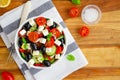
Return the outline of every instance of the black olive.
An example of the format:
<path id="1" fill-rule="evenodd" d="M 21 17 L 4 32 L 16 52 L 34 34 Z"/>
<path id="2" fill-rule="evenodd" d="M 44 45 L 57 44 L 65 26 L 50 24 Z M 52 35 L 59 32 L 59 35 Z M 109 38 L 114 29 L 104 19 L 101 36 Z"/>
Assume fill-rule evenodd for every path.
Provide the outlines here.
<path id="1" fill-rule="evenodd" d="M 25 60 L 28 62 L 32 57 L 31 53 L 25 53 L 25 57 L 26 55 Z"/>
<path id="2" fill-rule="evenodd" d="M 26 42 L 28 43 L 32 42 L 28 40 L 30 39 L 25 38 Z"/>
<path id="3" fill-rule="evenodd" d="M 18 43 L 19 47 L 21 47 L 23 43 L 22 40 L 22 38 L 19 38 Z"/>
<path id="4" fill-rule="evenodd" d="M 51 66 L 51 65 L 50 61 L 46 60 L 43 61 L 44 66 L 48 66 L 47 67 Z"/>
<path id="5" fill-rule="evenodd" d="M 49 27 L 52 29 L 53 28 L 55 28 L 59 25 L 57 23 L 53 22 L 53 25 Z"/>
<path id="6" fill-rule="evenodd" d="M 31 27 L 31 26 L 28 21 L 25 25 L 24 23 L 23 30 L 24 28 L 27 32 Z"/>
<path id="7" fill-rule="evenodd" d="M 42 53 L 46 53 L 46 49 L 45 45 L 42 44 L 40 50 Z"/>
<path id="8" fill-rule="evenodd" d="M 43 38 L 47 38 L 47 36 L 43 36 Z"/>
<path id="9" fill-rule="evenodd" d="M 63 44 L 65 44 L 65 40 L 66 39 L 62 38 L 58 40 Z"/>
<path id="10" fill-rule="evenodd" d="M 32 49 L 33 50 L 37 50 L 38 48 L 37 49 L 37 44 L 33 43 L 30 44 L 32 45 L 30 45 Z"/>

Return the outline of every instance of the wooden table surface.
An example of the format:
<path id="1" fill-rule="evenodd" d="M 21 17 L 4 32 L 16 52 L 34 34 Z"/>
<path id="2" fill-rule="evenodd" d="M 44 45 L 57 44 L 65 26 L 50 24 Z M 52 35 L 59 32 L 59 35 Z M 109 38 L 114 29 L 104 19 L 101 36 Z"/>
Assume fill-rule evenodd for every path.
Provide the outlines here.
<path id="1" fill-rule="evenodd" d="M 120 1 L 118 0 L 81 0 L 81 5 L 75 5 L 71 3 L 71 0 L 53 0 L 53 2 L 58 10 L 60 14 L 64 20 L 68 28 L 75 39 L 77 43 L 81 49 L 88 60 L 89 64 L 85 67 L 81 69 L 74 72 L 65 78 L 64 80 L 120 80 Z M 88 36 L 83 38 L 79 36 L 78 31 L 82 25 L 86 25 L 82 22 L 81 17 L 71 18 L 68 16 L 68 12 L 70 8 L 75 6 L 79 8 L 81 13 L 82 8 L 89 4 L 94 4 L 98 6 L 99 6 L 102 11 L 102 17 L 99 23 L 94 25 L 88 25 L 90 29 L 90 35 Z M 9 53 L 3 42 L 1 38 L 0 39 L 0 73 L 6 70 L 14 74 L 15 80 L 25 80 L 22 74 L 15 63 L 6 63 L 6 59 L 7 59 Z M 0 8 L 0 15 L 4 14 L 6 12 L 26 2 L 26 0 L 12 0 L 12 3 L 6 8 Z"/>

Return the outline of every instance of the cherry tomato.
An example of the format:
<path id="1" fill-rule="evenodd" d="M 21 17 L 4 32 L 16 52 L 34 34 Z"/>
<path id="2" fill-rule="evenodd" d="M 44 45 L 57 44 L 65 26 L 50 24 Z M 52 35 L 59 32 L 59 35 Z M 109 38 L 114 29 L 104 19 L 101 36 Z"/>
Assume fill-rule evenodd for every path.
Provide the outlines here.
<path id="1" fill-rule="evenodd" d="M 30 32 L 28 35 L 28 39 L 32 42 L 34 42 L 39 38 L 39 34 L 36 32 Z"/>
<path id="2" fill-rule="evenodd" d="M 80 13 L 78 8 L 76 7 L 74 7 L 70 9 L 69 14 L 71 17 L 77 17 Z"/>
<path id="3" fill-rule="evenodd" d="M 62 46 L 57 46 L 56 54 L 60 54 L 62 52 L 63 48 Z"/>
<path id="4" fill-rule="evenodd" d="M 20 48 L 19 47 L 19 51 L 24 53 L 26 51 L 24 49 Z"/>
<path id="5" fill-rule="evenodd" d="M 37 18 L 36 19 L 36 24 L 37 22 L 38 26 L 42 26 L 42 25 L 46 24 L 47 21 L 46 20 L 44 17 L 39 17 Z"/>
<path id="6" fill-rule="evenodd" d="M 43 35 L 41 32 L 39 35 L 39 37 L 40 39 Z"/>
<path id="7" fill-rule="evenodd" d="M 2 80 L 14 80 L 14 77 L 10 72 L 4 71 L 2 73 Z"/>
<path id="8" fill-rule="evenodd" d="M 45 46 L 48 47 L 52 47 L 54 44 L 54 38 L 52 37 L 51 36 L 50 40 L 45 43 Z"/>
<path id="9" fill-rule="evenodd" d="M 51 33 L 56 36 L 57 39 L 60 35 L 61 35 L 59 30 L 55 28 L 51 29 L 53 30 L 50 30 Z"/>
<path id="10" fill-rule="evenodd" d="M 35 63 L 34 66 L 43 66 L 43 64 L 41 63 Z"/>
<path id="11" fill-rule="evenodd" d="M 89 32 L 89 28 L 85 26 L 83 26 L 79 31 L 80 35 L 83 37 L 88 36 Z"/>

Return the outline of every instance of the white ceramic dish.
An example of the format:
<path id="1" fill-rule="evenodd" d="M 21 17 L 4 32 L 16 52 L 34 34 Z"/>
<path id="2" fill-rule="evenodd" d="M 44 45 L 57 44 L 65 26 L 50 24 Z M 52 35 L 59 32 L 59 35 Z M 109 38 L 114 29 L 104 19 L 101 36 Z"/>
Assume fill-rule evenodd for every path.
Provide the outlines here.
<path id="1" fill-rule="evenodd" d="M 81 17 L 84 23 L 85 22 L 87 24 L 92 25 L 90 24 L 95 24 L 99 22 L 101 18 L 101 11 L 99 7 L 95 5 L 88 5 L 84 7 L 81 14 Z"/>
<path id="2" fill-rule="evenodd" d="M 35 19 L 40 16 L 36 16 L 38 17 L 33 17 L 27 20 L 20 25 L 15 36 L 15 49 L 17 54 L 22 61 L 29 67 L 35 68 L 38 69 L 42 69 L 49 68 L 49 67 L 44 67 L 46 66 L 43 67 L 39 67 L 41 66 L 37 67 L 39 66 L 29 65 L 27 61 L 24 60 L 21 56 L 19 51 L 18 40 L 19 39 L 18 32 L 22 29 L 23 25 L 32 19 Z M 67 43 L 66 39 L 66 35 L 64 30 L 60 24 L 59 24 L 55 21 L 53 22 L 55 22 L 59 25 L 64 33 L 65 41 L 64 50 L 63 48 L 62 54 L 59 60 L 57 60 L 53 63 L 52 63 L 50 67 L 52 67 L 52 66 L 61 60 L 64 55 L 66 51 L 66 43 Z M 50 19 L 50 18 L 49 17 L 49 19 Z"/>

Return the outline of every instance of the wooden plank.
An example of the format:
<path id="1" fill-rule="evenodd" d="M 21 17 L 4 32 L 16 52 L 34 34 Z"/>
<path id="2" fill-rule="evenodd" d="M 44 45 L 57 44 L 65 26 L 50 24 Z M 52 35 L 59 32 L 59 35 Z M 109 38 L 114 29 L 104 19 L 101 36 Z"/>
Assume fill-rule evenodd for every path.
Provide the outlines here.
<path id="1" fill-rule="evenodd" d="M 82 50 L 87 59 L 89 63 L 86 67 L 88 68 L 91 67 L 99 67 L 97 68 L 106 67 L 120 67 L 120 58 L 119 60 L 120 56 L 120 53 L 119 55 L 120 49 L 120 47 L 107 47 L 101 48 L 103 47 L 99 48 L 82 48 Z M 17 68 L 17 66 L 18 65 L 14 64 L 9 63 L 5 64 L 7 60 L 8 54 L 9 54 L 7 49 L 5 48 L 1 48 L 0 57 L 0 64 L 3 64 L 1 65 L 0 65 L 0 69 L 12 69 Z M 12 65 L 10 66 L 14 65 L 13 66 L 12 68 L 9 66 L 7 65 Z"/>
<path id="2" fill-rule="evenodd" d="M 120 47 L 101 47 L 97 48 L 93 47 L 95 48 L 82 48 L 82 50 L 87 59 L 89 63 L 87 67 L 120 67 Z"/>
<path id="3" fill-rule="evenodd" d="M 119 80 L 120 76 L 120 68 L 84 68 L 82 69 L 81 69 L 77 71 L 76 71 L 65 78 L 64 80 Z"/>
<path id="4" fill-rule="evenodd" d="M 102 12 L 102 16 L 101 21 L 97 24 L 93 25 L 89 25 L 90 31 L 90 35 L 84 38 L 81 38 L 78 32 L 82 25 L 87 25 L 82 21 L 80 16 L 76 18 L 70 18 L 70 16 L 68 14 L 70 7 L 76 6 L 74 5 L 68 0 L 62 1 L 62 2 L 59 0 L 58 1 L 54 1 L 55 5 L 63 18 L 65 22 L 71 33 L 75 39 L 77 43 L 81 46 L 92 46 L 90 45 L 97 46 L 103 46 L 107 45 L 112 46 L 116 45 L 116 46 L 120 45 L 120 35 L 118 35 L 120 32 L 120 18 L 117 17 L 120 17 L 120 5 L 118 5 L 118 3 L 120 4 L 120 2 L 116 3 L 111 0 L 107 1 L 109 0 L 104 1 L 100 0 L 102 1 L 94 1 L 88 0 L 87 4 L 86 1 L 82 0 L 82 4 L 81 5 L 77 5 L 78 8 L 79 6 L 80 11 L 82 10 L 85 5 L 93 3 L 97 5 L 101 8 Z M 64 5 L 67 4 L 67 6 L 61 6 Z M 108 4 L 106 5 L 102 6 L 104 5 L 102 4 Z M 119 0 L 114 0 L 117 1 Z M 110 4 L 112 5 L 107 5 Z M 59 7 L 60 6 L 62 7 Z M 115 10 L 117 11 L 114 11 Z"/>

